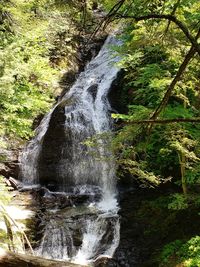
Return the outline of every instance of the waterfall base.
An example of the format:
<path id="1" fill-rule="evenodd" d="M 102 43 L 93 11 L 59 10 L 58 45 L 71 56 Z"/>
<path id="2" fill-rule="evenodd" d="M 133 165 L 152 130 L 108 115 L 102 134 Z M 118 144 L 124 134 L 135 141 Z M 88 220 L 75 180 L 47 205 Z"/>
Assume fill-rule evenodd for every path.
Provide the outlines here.
<path id="1" fill-rule="evenodd" d="M 52 192 L 43 187 L 35 187 L 31 189 L 26 187 L 21 189 L 23 191 L 28 190 L 27 194 L 33 197 L 29 205 L 34 210 L 35 214 L 32 227 L 31 236 L 34 250 L 37 256 L 57 260 L 65 260 L 77 264 L 87 266 L 96 262 L 99 264 L 100 258 L 104 259 L 100 263 L 105 262 L 105 258 L 110 258 L 113 254 L 119 243 L 119 217 L 117 214 L 117 207 L 110 210 L 111 204 L 116 204 L 115 202 L 111 202 L 104 200 L 100 202 L 101 196 L 99 187 L 90 186 L 82 187 L 73 188 L 73 191 L 65 192 Z M 104 211 L 102 208 L 105 204 L 104 201 L 108 204 Z"/>

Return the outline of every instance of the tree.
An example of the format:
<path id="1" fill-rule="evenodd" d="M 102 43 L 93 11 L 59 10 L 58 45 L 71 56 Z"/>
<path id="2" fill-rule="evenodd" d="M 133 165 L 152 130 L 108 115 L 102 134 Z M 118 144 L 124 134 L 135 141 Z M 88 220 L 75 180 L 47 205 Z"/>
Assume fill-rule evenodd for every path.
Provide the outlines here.
<path id="1" fill-rule="evenodd" d="M 186 123 L 199 123 L 199 113 L 196 107 L 198 90 L 198 72 L 195 65 L 199 66 L 199 48 L 198 39 L 200 35 L 200 30 L 198 25 L 199 13 L 198 11 L 200 6 L 196 1 L 178 1 L 173 3 L 172 1 L 124 1 L 117 12 L 113 12 L 111 21 L 120 20 L 128 22 L 127 26 L 124 30 L 122 37 L 124 41 L 124 45 L 120 48 L 116 48 L 122 59 L 120 66 L 127 70 L 123 92 L 129 93 L 129 98 L 126 103 L 129 107 L 129 115 L 112 115 L 116 118 L 124 120 L 121 124 L 122 128 L 118 134 L 125 137 L 120 140 L 125 150 L 136 144 L 136 157 L 135 158 L 143 170 L 150 171 L 153 165 L 150 163 L 152 156 L 153 150 L 148 150 L 157 132 L 164 131 L 169 134 L 171 125 L 170 127 L 164 125 L 172 122 L 176 131 L 183 130 L 182 138 L 191 139 L 192 143 L 197 136 L 191 136 L 191 129 L 193 124 Z M 175 156 L 175 150 L 178 157 L 169 168 L 181 165 L 180 172 L 183 190 L 186 194 L 186 179 L 185 169 L 188 164 L 186 159 L 192 152 L 186 148 L 184 144 L 179 144 L 183 148 L 182 152 L 172 148 L 168 141 L 165 137 L 159 151 L 167 149 Z M 166 165 L 160 173 L 156 168 L 154 174 L 160 174 L 165 176 L 167 163 L 162 162 L 161 167 Z M 141 142 L 145 144 L 142 150 L 137 151 L 137 148 Z M 130 134 L 130 142 L 125 140 Z M 133 137 L 134 127 L 137 134 Z M 143 116 L 141 110 L 146 110 Z M 198 147 L 198 140 L 194 147 Z M 142 107 L 138 111 L 136 107 Z M 199 156 L 197 151 L 196 159 Z M 173 133 L 169 135 L 173 138 Z M 193 85 L 190 81 L 194 81 Z M 139 144 L 137 144 L 139 138 Z"/>

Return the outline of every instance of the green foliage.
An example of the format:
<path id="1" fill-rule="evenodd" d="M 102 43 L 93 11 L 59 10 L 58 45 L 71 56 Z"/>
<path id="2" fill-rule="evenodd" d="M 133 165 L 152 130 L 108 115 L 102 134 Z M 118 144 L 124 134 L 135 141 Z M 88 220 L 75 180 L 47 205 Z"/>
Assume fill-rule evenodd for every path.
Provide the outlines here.
<path id="1" fill-rule="evenodd" d="M 164 263 L 168 262 L 170 257 L 177 252 L 178 248 L 179 250 L 181 246 L 182 246 L 183 242 L 179 240 L 176 240 L 168 244 L 164 247 L 162 252 L 161 255 L 161 259 L 163 263 Z"/>
<path id="2" fill-rule="evenodd" d="M 24 252 L 25 244 L 24 240 L 32 252 L 32 248 L 30 243 L 26 235 L 22 229 L 25 225 L 22 226 L 22 222 L 19 223 L 12 218 L 13 214 L 10 214 L 10 213 L 7 209 L 11 201 L 11 196 L 9 192 L 9 187 L 5 185 L 5 183 L 2 176 L 0 176 L 0 247 L 6 249 L 8 249 L 14 252 Z"/>
<path id="3" fill-rule="evenodd" d="M 199 185 L 200 183 L 200 165 L 199 163 L 195 163 L 194 165 L 187 170 L 186 169 L 186 174 L 187 184 L 190 185 Z"/>
<path id="4" fill-rule="evenodd" d="M 162 263 L 168 263 L 169 265 L 172 258 L 172 257 L 176 257 L 177 258 L 177 262 L 181 262 L 185 267 L 195 267 L 199 266 L 200 262 L 200 236 L 196 236 L 185 242 L 179 240 L 175 240 L 174 242 L 168 244 L 164 247 L 162 252 L 161 254 L 161 258 L 162 262 L 160 266 L 166 266 Z"/>
<path id="5" fill-rule="evenodd" d="M 181 194 L 175 193 L 177 194 L 173 194 L 171 197 L 171 201 L 168 205 L 168 209 L 176 210 L 180 210 L 188 208 L 187 198 L 182 194 Z"/>
<path id="6" fill-rule="evenodd" d="M 4 177 L 0 176 L 0 205 L 4 205 L 8 204 L 11 199 L 11 197 L 8 191 L 8 187 L 6 187 L 4 180 L 3 182 L 3 178 Z M 1 212 L 0 215 L 1 217 Z"/>
<path id="7" fill-rule="evenodd" d="M 82 21 L 82 6 L 80 1 L 68 1 L 46 0 L 32 1 L 18 0 L 14 2 L 12 1 L 1 1 L 0 8 L 0 122 L 0 136 L 18 139 L 29 139 L 33 134 L 32 124 L 34 119 L 48 111 L 54 101 L 55 97 L 61 92 L 62 88 L 59 87 L 59 83 L 63 70 L 76 69 L 76 61 L 75 54 L 78 44 L 77 37 Z"/>
<path id="8" fill-rule="evenodd" d="M 128 121 L 130 121 L 138 119 L 138 116 L 141 120 L 143 119 L 147 119 L 150 114 L 150 110 L 141 105 L 130 105 L 128 106 L 129 110 L 129 112 L 126 116 L 126 114 L 112 114 L 112 118 L 116 119 L 120 119 Z"/>
<path id="9" fill-rule="evenodd" d="M 155 216 L 160 212 L 166 215 L 160 224 L 152 225 L 146 230 L 147 234 L 153 231 L 157 234 L 162 232 L 160 229 L 166 222 L 167 214 L 180 216 L 182 225 L 189 228 L 187 214 L 192 210 L 198 214 L 200 200 L 199 202 L 200 136 L 200 125 L 196 123 L 153 124 L 151 128 L 147 125 L 136 124 L 135 122 L 150 118 L 153 112 L 158 107 L 191 46 L 190 42 L 180 28 L 174 23 L 164 19 L 151 19 L 138 21 L 121 19 L 121 24 L 126 25 L 121 36 L 124 44 L 119 48 L 115 48 L 123 60 L 118 64 L 126 71 L 120 97 L 126 104 L 127 114 L 114 114 L 113 117 L 121 127 L 116 134 L 113 145 L 119 164 L 119 174 L 123 177 L 130 176 L 145 185 L 156 185 L 156 181 L 169 183 L 164 195 L 155 201 L 148 203 L 149 212 Z M 200 64 L 199 57 L 195 55 L 174 88 L 165 107 L 159 115 L 158 119 L 194 118 L 200 117 L 199 84 L 199 74 Z M 164 0 L 142 1 L 125 1 L 123 7 L 117 12 L 123 15 L 139 17 L 151 14 L 172 14 L 185 25 L 186 29 L 195 37 L 199 30 L 199 18 L 200 2 L 196 0 L 186 0 L 180 1 Z M 196 236 L 187 241 L 183 240 L 176 240 L 164 247 L 159 266 L 176 266 L 195 267 L 200 266 L 199 250 L 200 246 L 200 237 Z M 174 220 L 172 217 L 170 228 L 176 229 L 180 226 L 173 225 Z M 114 5 L 113 1 L 106 1 L 110 6 Z M 183 239 L 188 235 L 178 233 Z M 164 243 L 168 237 L 168 230 L 167 235 L 163 237 Z M 184 195 L 180 190 L 179 185 L 182 185 Z M 170 186 L 169 181 L 176 185 Z M 172 241 L 175 236 L 170 236 Z"/>
<path id="10" fill-rule="evenodd" d="M 3 226 L 3 230 L 2 227 L 3 225 L 4 227 L 4 218 L 5 220 L 4 213 L 2 207 L 10 202 L 11 198 L 10 193 L 9 195 L 8 189 L 5 184 L 1 175 L 0 178 L 0 225 L 1 223 L 0 232 L 0 247 L 4 247 L 7 248 L 7 244 L 9 244 L 9 240 L 6 232 Z"/>
<path id="11" fill-rule="evenodd" d="M 161 102 L 166 91 L 181 64 L 190 44 L 188 40 L 181 31 L 177 28 L 173 22 L 169 23 L 164 20 L 151 19 L 142 21 L 135 23 L 131 20 L 126 20 L 126 26 L 121 36 L 124 44 L 119 48 L 115 48 L 123 60 L 118 64 L 125 70 L 125 76 L 121 96 L 125 99 L 128 110 L 127 114 L 114 114 L 113 118 L 122 120 L 130 124 L 125 126 L 118 132 L 114 141 L 115 152 L 119 154 L 119 160 L 123 159 L 128 162 L 134 153 L 133 161 L 135 165 L 140 166 L 140 169 L 147 172 L 151 172 L 158 177 L 160 176 L 167 180 L 170 175 L 175 182 L 182 177 L 190 186 L 198 182 L 198 171 L 194 171 L 199 167 L 199 145 L 200 137 L 198 125 L 186 124 L 160 125 L 154 125 L 149 136 L 147 136 L 147 127 L 135 124 L 131 125 L 131 121 L 148 119 Z M 200 66 L 198 59 L 194 57 L 181 79 L 177 84 L 169 100 L 166 108 L 160 113 L 160 119 L 189 118 L 199 116 L 199 99 L 198 86 L 199 74 L 198 70 Z M 170 14 L 175 8 L 175 16 L 184 23 L 189 30 L 191 29 L 194 36 L 197 32 L 198 28 L 195 22 L 198 16 L 200 4 L 195 1 L 182 1 L 180 2 L 156 0 L 154 1 L 126 1 L 121 9 L 118 13 L 138 17 L 154 13 L 159 14 Z M 124 151 L 134 150 L 133 154 Z M 130 163 L 127 171 L 131 172 Z M 193 16 L 191 10 L 194 12 L 194 18 Z"/>

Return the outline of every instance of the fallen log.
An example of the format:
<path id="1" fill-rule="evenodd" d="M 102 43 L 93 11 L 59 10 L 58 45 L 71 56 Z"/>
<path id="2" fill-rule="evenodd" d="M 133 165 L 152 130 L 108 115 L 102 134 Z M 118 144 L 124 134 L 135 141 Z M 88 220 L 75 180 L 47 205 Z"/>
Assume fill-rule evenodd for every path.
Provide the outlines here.
<path id="1" fill-rule="evenodd" d="M 83 267 L 83 265 L 75 264 L 68 262 L 51 260 L 26 254 L 16 254 L 12 252 L 4 250 L 0 248 L 0 267 Z"/>

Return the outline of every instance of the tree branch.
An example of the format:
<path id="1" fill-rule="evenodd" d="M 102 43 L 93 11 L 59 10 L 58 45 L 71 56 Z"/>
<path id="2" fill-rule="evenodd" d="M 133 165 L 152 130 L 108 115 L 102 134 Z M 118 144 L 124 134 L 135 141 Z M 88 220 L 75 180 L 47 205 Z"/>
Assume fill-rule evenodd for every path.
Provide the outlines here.
<path id="1" fill-rule="evenodd" d="M 142 124 L 160 124 L 177 123 L 200 123 L 200 117 L 196 117 L 198 118 L 183 118 L 167 119 L 159 119 L 155 120 L 151 119 L 143 120 L 135 120 L 128 122 L 123 123 L 125 124 L 139 124 L 137 125 Z"/>
<path id="2" fill-rule="evenodd" d="M 96 35 L 101 28 L 102 26 L 104 30 L 106 26 L 110 23 L 112 19 L 119 10 L 121 8 L 125 2 L 125 0 L 121 0 L 115 4 L 114 5 L 102 20 L 97 26 L 94 31 L 91 35 L 89 39 L 89 41 Z"/>
<path id="3" fill-rule="evenodd" d="M 193 46 L 192 46 L 185 58 L 184 60 L 180 66 L 176 74 L 176 75 L 169 86 L 161 102 L 154 112 L 152 116 L 151 115 L 151 119 L 156 119 L 160 113 L 165 107 L 167 104 L 173 90 L 178 81 L 180 80 L 182 75 L 190 61 L 193 57 L 195 55 L 196 51 Z"/>
<path id="4" fill-rule="evenodd" d="M 129 19 L 127 18 L 133 19 L 137 22 L 139 21 L 151 19 L 163 19 L 171 21 L 175 23 L 182 31 L 194 47 L 195 49 L 198 53 L 200 56 L 200 46 L 197 41 L 192 35 L 189 31 L 186 25 L 175 17 L 174 15 L 166 14 L 151 14 L 138 17 L 136 16 L 132 16 L 126 15 L 116 14 L 116 18 L 120 19 L 122 18 Z"/>
<path id="5" fill-rule="evenodd" d="M 157 108 L 154 112 L 150 119 L 154 119 L 155 120 L 163 109 L 164 109 L 168 102 L 169 98 L 170 97 L 173 90 L 177 83 L 181 78 L 181 77 L 188 65 L 190 61 L 193 57 L 195 55 L 196 51 L 193 45 L 192 46 L 189 51 L 185 57 L 184 61 L 183 61 L 178 70 L 175 77 L 174 78 L 168 88 L 161 102 Z M 196 39 L 197 41 L 200 35 L 200 28 L 197 34 Z"/>
<path id="6" fill-rule="evenodd" d="M 178 0 L 175 4 L 171 13 L 171 15 L 173 15 L 174 16 L 176 12 L 176 11 L 178 8 L 180 4 L 181 0 Z M 167 26 L 164 32 L 164 36 L 163 34 L 164 38 L 167 33 L 169 29 L 171 22 L 172 21 L 168 20 Z"/>

